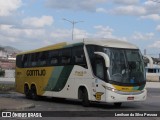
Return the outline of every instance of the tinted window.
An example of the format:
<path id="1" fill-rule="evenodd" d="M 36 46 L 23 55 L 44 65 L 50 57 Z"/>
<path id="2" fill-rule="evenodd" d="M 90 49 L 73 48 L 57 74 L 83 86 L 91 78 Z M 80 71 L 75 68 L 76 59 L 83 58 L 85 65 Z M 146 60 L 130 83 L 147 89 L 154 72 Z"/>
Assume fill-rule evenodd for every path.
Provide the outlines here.
<path id="1" fill-rule="evenodd" d="M 56 51 L 49 51 L 48 55 L 49 54 L 48 58 L 49 56 L 48 60 L 49 58 L 48 65 L 58 65 L 59 61 L 58 63 L 59 59 L 59 54 L 58 50 Z"/>
<path id="2" fill-rule="evenodd" d="M 148 73 L 156 73 L 156 69 L 148 69 Z"/>
<path id="3" fill-rule="evenodd" d="M 46 66 L 47 65 L 48 55 L 49 57 L 48 51 L 44 51 L 44 52 L 39 53 L 39 59 L 38 63 L 39 61 L 39 66 Z"/>
<path id="4" fill-rule="evenodd" d="M 25 54 L 23 55 L 22 56 L 22 67 L 26 68 L 27 67 L 29 66 L 29 54 Z"/>
<path id="5" fill-rule="evenodd" d="M 60 51 L 61 63 L 63 65 L 71 64 L 71 57 L 72 59 L 71 52 L 71 48 L 68 48 L 64 49 Z"/>
<path id="6" fill-rule="evenodd" d="M 103 80 L 105 79 L 105 66 L 104 68 L 105 64 L 104 66 L 104 60 L 101 56 L 97 56 L 95 59 L 93 67 L 93 71 L 95 75 L 99 78 Z"/>
<path id="7" fill-rule="evenodd" d="M 18 62 L 19 61 L 21 60 L 22 62 L 21 67 L 25 67 L 23 68 L 30 67 L 40 67 L 51 66 L 55 66 L 72 65 L 79 65 L 85 67 L 87 67 L 85 56 L 83 48 L 83 46 L 75 46 L 77 47 L 73 47 L 61 49 L 46 51 L 38 52 L 36 53 L 26 54 L 19 56 L 17 56 L 17 64 L 18 65 L 20 66 L 20 62 Z"/>
<path id="8" fill-rule="evenodd" d="M 33 54 L 29 54 L 31 55 L 30 62 L 30 66 L 33 67 L 38 66 L 38 63 L 39 53 L 31 53 Z"/>
<path id="9" fill-rule="evenodd" d="M 22 55 L 18 55 L 16 58 L 16 66 L 20 68 L 22 67 Z"/>
<path id="10" fill-rule="evenodd" d="M 73 47 L 72 50 L 73 55 L 72 53 L 73 57 L 73 63 L 76 65 L 80 65 L 84 67 L 87 67 L 86 62 L 85 56 L 83 48 L 83 46 L 76 46 L 78 47 Z"/>

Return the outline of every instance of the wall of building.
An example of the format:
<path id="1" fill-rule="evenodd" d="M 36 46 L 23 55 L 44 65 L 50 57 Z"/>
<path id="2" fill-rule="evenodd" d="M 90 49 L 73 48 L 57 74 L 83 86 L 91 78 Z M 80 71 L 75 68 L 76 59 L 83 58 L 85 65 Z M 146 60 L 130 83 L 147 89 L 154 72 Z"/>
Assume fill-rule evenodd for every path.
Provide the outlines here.
<path id="1" fill-rule="evenodd" d="M 15 78 L 15 70 L 5 70 L 5 76 L 3 77 L 8 78 Z"/>

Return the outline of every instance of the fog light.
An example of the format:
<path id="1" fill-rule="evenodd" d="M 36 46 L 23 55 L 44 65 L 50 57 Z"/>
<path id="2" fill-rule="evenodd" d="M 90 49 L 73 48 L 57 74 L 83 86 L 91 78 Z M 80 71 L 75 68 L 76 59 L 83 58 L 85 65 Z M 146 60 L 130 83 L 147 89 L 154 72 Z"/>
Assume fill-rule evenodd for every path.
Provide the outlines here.
<path id="1" fill-rule="evenodd" d="M 143 99 L 147 98 L 145 97 L 147 96 L 143 96 Z"/>
<path id="2" fill-rule="evenodd" d="M 113 99 L 115 99 L 115 97 L 113 96 L 110 97 Z"/>

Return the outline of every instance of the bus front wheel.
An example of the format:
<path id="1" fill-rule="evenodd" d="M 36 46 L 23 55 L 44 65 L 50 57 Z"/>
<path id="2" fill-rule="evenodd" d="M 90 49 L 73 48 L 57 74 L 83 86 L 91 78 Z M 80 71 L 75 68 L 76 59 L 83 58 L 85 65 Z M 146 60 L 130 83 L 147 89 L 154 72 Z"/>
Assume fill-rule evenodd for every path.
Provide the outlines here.
<path id="1" fill-rule="evenodd" d="M 88 107 L 90 104 L 90 102 L 88 98 L 88 93 L 86 89 L 84 88 L 82 91 L 82 104 L 84 107 Z"/>

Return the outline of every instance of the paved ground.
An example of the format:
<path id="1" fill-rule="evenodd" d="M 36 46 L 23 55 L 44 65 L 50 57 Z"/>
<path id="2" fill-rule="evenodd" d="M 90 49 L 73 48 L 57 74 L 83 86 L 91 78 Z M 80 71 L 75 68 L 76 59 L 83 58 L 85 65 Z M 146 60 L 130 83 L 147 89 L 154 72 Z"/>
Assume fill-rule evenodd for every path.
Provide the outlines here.
<path id="1" fill-rule="evenodd" d="M 22 101 L 18 99 L 16 99 L 16 100 L 9 97 L 7 98 L 6 96 L 5 98 L 3 94 L 0 94 L 0 99 L 1 97 L 0 102 L 0 111 L 5 110 L 14 110 L 21 109 L 25 109 L 30 108 L 35 106 L 33 105 L 35 104 L 31 103 L 25 101 Z M 147 88 L 160 88 L 160 82 L 147 82 L 146 87 Z M 4 79 L 0 79 L 0 83 L 4 81 L 5 79 L 6 81 L 4 82 L 8 81 L 6 82 L 11 82 L 11 83 L 15 80 L 12 78 L 13 79 L 6 78 Z M 14 93 L 11 94 L 14 96 Z"/>
<path id="2" fill-rule="evenodd" d="M 0 93 L 0 111 L 13 110 L 22 110 L 30 108 L 32 108 L 36 105 L 32 104 L 34 103 L 28 102 L 26 100 L 22 100 L 17 98 L 16 100 L 15 97 L 16 95 L 17 97 L 17 93 L 15 92 L 11 92 L 7 93 Z"/>
<path id="3" fill-rule="evenodd" d="M 9 110 L 19 110 L 26 109 L 34 107 L 34 104 L 29 102 L 26 102 L 24 99 L 23 101 L 18 99 L 14 99 L 11 97 L 17 94 L 17 93 L 14 92 L 10 93 L 1 93 L 0 91 L 0 111 Z M 15 78 L 4 78 L 0 77 L 0 84 L 14 84 L 15 82 Z M 10 96 L 11 94 L 12 96 Z"/>
<path id="4" fill-rule="evenodd" d="M 146 84 L 146 88 L 160 88 L 160 82 L 147 82 Z"/>
<path id="5" fill-rule="evenodd" d="M 148 92 L 148 96 L 146 101 L 142 102 L 127 103 L 123 104 L 121 108 L 116 108 L 111 104 L 100 104 L 92 103 L 90 107 L 86 107 L 88 108 L 82 106 L 80 101 L 68 100 L 58 101 L 51 98 L 47 98 L 42 100 L 36 101 L 30 99 L 26 99 L 24 96 L 24 95 L 13 92 L 12 93 L 7 95 L 5 94 L 1 94 L 1 98 L 10 98 L 11 101 L 7 101 L 7 99 L 3 99 L 6 103 L 13 102 L 8 105 L 15 105 L 15 104 L 20 105 L 19 109 L 17 106 L 16 107 L 14 111 L 13 109 L 13 112 L 17 112 L 16 111 L 20 113 L 25 112 L 31 112 L 31 113 L 39 111 L 41 113 L 42 113 L 43 118 L 38 118 L 36 119 L 39 120 L 54 120 L 52 119 L 59 120 L 70 120 L 74 119 L 81 120 L 103 120 L 107 119 L 114 120 L 159 120 L 159 118 L 157 117 L 147 117 L 149 118 L 143 117 L 134 117 L 136 118 L 128 117 L 81 117 L 72 117 L 77 115 L 79 116 L 83 116 L 81 115 L 81 111 L 84 111 L 86 114 L 90 116 L 95 115 L 100 113 L 97 113 L 102 111 L 106 112 L 101 114 L 105 115 L 110 112 L 119 113 L 125 112 L 134 111 L 137 113 L 139 113 L 141 111 L 159 111 L 160 113 L 160 103 L 158 99 L 160 98 L 159 89 L 155 88 L 147 88 Z M 1 120 L 16 120 L 26 119 L 31 120 L 35 120 L 36 118 L 17 118 L 19 119 L 12 117 L 14 118 L 8 118 L 4 119 L 4 118 Z M 55 112 L 58 112 L 56 111 L 60 111 L 62 112 L 67 111 L 64 113 L 58 113 L 58 116 L 60 117 L 49 117 L 45 118 L 44 116 L 50 113 L 51 115 L 55 116 Z M 24 105 L 30 103 L 34 104 L 34 106 L 28 109 L 27 108 L 22 106 L 21 101 L 23 104 Z M 70 117 L 65 117 L 64 118 L 65 114 L 71 114 L 74 116 Z M 43 111 L 47 113 L 43 114 Z M 88 114 L 87 112 L 91 111 Z M 9 112 L 12 110 L 8 110 Z M 21 104 L 16 104 L 18 103 L 20 103 Z M 0 113 L 1 115 L 1 110 Z M 73 112 L 68 112 L 71 111 Z"/>
<path id="6" fill-rule="evenodd" d="M 16 98 L 17 93 L 13 92 L 7 95 L 5 94 L 0 94 L 0 112 L 2 111 L 19 110 L 17 111 L 23 110 L 21 111 L 28 110 L 34 110 L 35 105 L 37 108 L 37 103 L 36 101 L 34 102 L 30 100 L 22 99 L 18 99 L 22 97 L 23 99 L 24 95 L 20 94 L 18 94 L 19 98 L 18 97 Z M 150 89 L 151 88 L 160 88 L 160 82 L 147 82 L 146 87 L 146 88 Z M 3 83 L 8 83 L 6 84 L 10 83 L 13 84 L 14 82 L 14 78 L 10 79 L 11 78 L 6 78 L 4 79 L 0 78 L 0 84 Z M 149 96 L 155 99 L 159 99 L 160 98 L 156 96 L 156 94 L 151 95 L 153 96 Z M 59 118 L 57 119 L 63 120 L 63 119 L 66 120 L 66 119 L 68 120 L 75 119 L 75 118 Z M 58 107 L 59 109 L 59 105 L 63 107 L 61 108 L 65 108 L 63 103 L 58 103 L 57 109 Z M 151 118 L 146 118 L 148 120 L 157 120 L 159 119 Z M 87 120 L 96 120 L 96 118 L 93 118 L 91 117 Z M 55 104 L 46 101 L 45 105 L 47 103 L 52 105 L 52 104 L 54 105 Z M 145 118 L 135 118 L 138 120 L 144 120 Z M 119 116 L 118 118 L 114 118 L 115 119 L 119 120 L 121 119 Z M 79 106 L 77 106 L 73 104 L 74 107 L 78 107 L 79 110 Z M 47 107 L 45 108 L 46 110 L 50 108 L 51 107 Z M 82 108 L 87 110 L 89 108 L 86 108 L 82 107 Z M 38 105 L 38 109 L 43 107 L 39 106 Z M 82 118 L 76 118 L 76 119 L 80 120 Z M 150 107 L 147 105 L 152 103 L 148 103 L 146 106 Z M 92 108 L 96 109 L 98 108 L 94 107 Z M 132 118 L 127 119 L 130 120 L 132 120 Z M 71 107 L 70 103 L 68 106 Z M 113 118 L 109 118 L 112 120 Z M 124 118 L 122 118 L 122 120 L 124 120 Z M 150 102 L 152 102 L 151 100 Z M 79 104 L 78 102 L 77 104 Z M 68 107 L 67 109 L 69 109 Z M 158 107 L 157 109 L 159 109 Z M 49 119 L 48 117 L 47 119 Z M 56 119 L 58 118 L 54 118 Z M 42 102 L 43 104 L 43 101 Z"/>
<path id="7" fill-rule="evenodd" d="M 17 100 L 10 98 L 0 98 L 0 111 L 11 110 L 21 110 L 30 108 L 34 107 L 34 104 L 32 103 L 28 103 L 25 101 Z"/>

